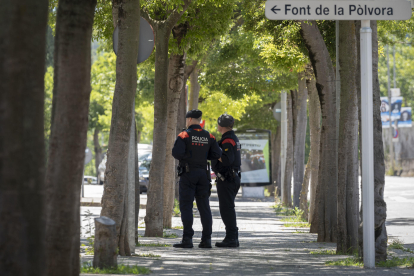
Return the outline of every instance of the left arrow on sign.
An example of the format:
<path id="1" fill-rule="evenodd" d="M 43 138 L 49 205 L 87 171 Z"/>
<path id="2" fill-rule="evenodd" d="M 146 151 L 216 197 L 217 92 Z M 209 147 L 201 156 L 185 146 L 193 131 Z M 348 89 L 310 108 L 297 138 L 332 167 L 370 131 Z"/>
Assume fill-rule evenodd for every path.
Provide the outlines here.
<path id="1" fill-rule="evenodd" d="M 276 5 L 270 10 L 272 11 L 276 14 L 278 13 L 275 11 L 279 11 L 282 9 L 277 9 L 277 5 Z"/>

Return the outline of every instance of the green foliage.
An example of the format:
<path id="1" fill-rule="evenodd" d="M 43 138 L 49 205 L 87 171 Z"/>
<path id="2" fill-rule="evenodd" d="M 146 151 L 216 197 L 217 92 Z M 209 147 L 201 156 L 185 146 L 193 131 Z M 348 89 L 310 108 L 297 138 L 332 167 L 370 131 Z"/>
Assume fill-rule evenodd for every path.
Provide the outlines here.
<path id="1" fill-rule="evenodd" d="M 51 66 L 47 68 L 44 79 L 45 91 L 44 112 L 44 135 L 46 143 L 46 148 L 48 149 L 50 133 L 51 121 L 52 108 L 53 88 L 53 82 L 54 70 Z"/>
<path id="2" fill-rule="evenodd" d="M 166 244 L 160 243 L 157 240 L 157 243 L 141 243 L 139 242 L 135 245 L 138 247 L 171 247 L 171 245 L 170 244 Z"/>
<path id="3" fill-rule="evenodd" d="M 325 264 L 329 266 L 352 266 L 363 267 L 364 264 L 362 258 L 361 258 L 357 256 L 352 256 L 354 257 L 351 257 L 334 261 L 327 261 Z"/>
<path id="4" fill-rule="evenodd" d="M 414 254 L 414 251 L 408 248 L 405 248 L 403 245 L 403 241 L 398 239 L 393 239 L 388 246 L 388 249 L 398 249 L 408 253 Z"/>
<path id="5" fill-rule="evenodd" d="M 286 207 L 279 203 L 272 206 L 276 213 L 276 215 L 287 216 L 293 216 L 295 215 L 295 211 L 291 208 Z"/>
<path id="6" fill-rule="evenodd" d="M 315 255 L 337 255 L 337 254 L 336 250 L 319 250 L 317 251 L 310 251 L 310 254 Z"/>
<path id="7" fill-rule="evenodd" d="M 400 21 L 396 20 L 390 20 L 378 21 L 378 39 L 381 44 L 384 45 L 388 44 L 392 45 L 402 43 L 408 43 L 412 44 L 414 41 L 414 17 L 412 17 L 408 20 L 404 20 Z M 413 13 L 414 16 L 414 10 Z"/>
<path id="8" fill-rule="evenodd" d="M 130 256 L 137 257 L 143 257 L 158 258 L 162 256 L 150 253 L 143 253 L 139 254 L 133 254 Z"/>
<path id="9" fill-rule="evenodd" d="M 401 95 L 403 98 L 403 106 L 408 107 L 414 107 L 414 49 L 412 46 L 404 45 L 396 45 L 396 61 L 393 60 L 393 47 L 390 47 L 390 65 L 391 87 L 393 87 L 394 61 L 396 64 L 396 81 L 397 87 L 401 89 Z M 379 72 L 380 90 L 382 96 L 388 96 L 388 91 L 387 58 L 385 54 L 379 56 Z"/>
<path id="10" fill-rule="evenodd" d="M 183 229 L 183 226 L 174 226 L 176 227 L 172 227 L 172 229 Z"/>
<path id="11" fill-rule="evenodd" d="M 177 238 L 178 236 L 177 234 L 169 232 L 164 231 L 163 233 L 163 237 L 166 238 Z"/>
<path id="12" fill-rule="evenodd" d="M 92 262 L 86 262 L 82 265 L 80 273 L 99 274 L 136 274 L 134 275 L 143 274 L 150 274 L 151 272 L 148 268 L 134 265 L 135 266 L 131 266 L 122 264 L 117 266 L 118 267 L 110 268 L 106 268 L 102 269 L 93 267 Z"/>
<path id="13" fill-rule="evenodd" d="M 179 201 L 176 199 L 174 199 L 174 205 L 173 212 L 173 216 L 177 217 L 180 216 L 181 212 L 180 213 Z"/>

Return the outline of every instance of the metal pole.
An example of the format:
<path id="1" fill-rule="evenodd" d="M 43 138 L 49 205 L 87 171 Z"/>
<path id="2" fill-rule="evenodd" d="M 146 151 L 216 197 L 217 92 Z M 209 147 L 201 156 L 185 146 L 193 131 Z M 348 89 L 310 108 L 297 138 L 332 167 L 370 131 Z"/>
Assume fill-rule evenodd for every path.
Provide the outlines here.
<path id="1" fill-rule="evenodd" d="M 341 84 L 340 72 L 339 55 L 339 20 L 336 20 L 336 116 L 337 114 L 336 121 L 336 148 L 338 148 L 339 142 L 339 130 L 340 110 L 340 104 Z M 335 157 L 336 163 L 336 167 L 338 167 L 338 153 L 336 153 L 336 159 Z"/>
<path id="2" fill-rule="evenodd" d="M 394 61 L 393 68 L 393 76 L 394 88 L 398 88 L 396 86 L 396 62 L 395 53 L 396 55 L 395 50 L 395 44 L 393 47 L 393 63 Z"/>
<path id="3" fill-rule="evenodd" d="M 286 109 L 287 101 L 287 96 L 286 92 L 282 92 L 281 95 L 281 186 L 281 199 L 283 199 L 284 187 L 285 172 L 286 158 L 287 136 L 287 107 Z"/>
<path id="4" fill-rule="evenodd" d="M 374 168 L 373 164 L 374 160 L 373 143 L 373 89 L 372 66 L 372 31 L 369 20 L 362 20 L 360 33 L 361 57 L 361 110 L 362 132 L 362 183 L 363 195 L 362 199 L 363 203 L 363 246 L 364 268 L 375 268 L 375 242 L 374 219 Z"/>

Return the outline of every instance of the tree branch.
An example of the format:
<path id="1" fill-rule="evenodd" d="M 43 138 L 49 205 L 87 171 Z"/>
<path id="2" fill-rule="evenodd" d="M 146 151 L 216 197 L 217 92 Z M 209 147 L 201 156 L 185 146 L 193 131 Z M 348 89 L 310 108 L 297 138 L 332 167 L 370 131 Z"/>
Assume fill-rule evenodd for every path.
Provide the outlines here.
<path id="1" fill-rule="evenodd" d="M 142 8 L 141 9 L 141 17 L 142 17 L 146 20 L 147 20 L 149 24 L 153 27 L 154 27 L 157 22 L 156 20 L 152 19 L 149 15 L 147 11 Z"/>
<path id="2" fill-rule="evenodd" d="M 175 24 L 179 21 L 184 12 L 185 12 L 192 1 L 193 0 L 184 0 L 183 8 L 181 12 L 178 12 L 177 8 L 172 12 L 165 22 L 167 26 L 171 29 L 173 28 Z"/>

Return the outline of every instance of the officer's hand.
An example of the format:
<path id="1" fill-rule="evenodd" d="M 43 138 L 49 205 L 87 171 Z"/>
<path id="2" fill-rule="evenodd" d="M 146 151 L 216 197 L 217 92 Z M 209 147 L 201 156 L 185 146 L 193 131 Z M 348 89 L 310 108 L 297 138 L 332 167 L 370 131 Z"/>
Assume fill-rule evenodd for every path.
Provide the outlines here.
<path id="1" fill-rule="evenodd" d="M 220 158 L 219 157 L 218 161 L 222 162 L 222 159 Z"/>

